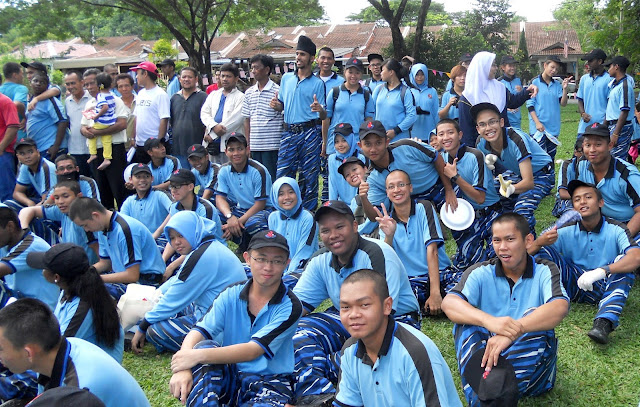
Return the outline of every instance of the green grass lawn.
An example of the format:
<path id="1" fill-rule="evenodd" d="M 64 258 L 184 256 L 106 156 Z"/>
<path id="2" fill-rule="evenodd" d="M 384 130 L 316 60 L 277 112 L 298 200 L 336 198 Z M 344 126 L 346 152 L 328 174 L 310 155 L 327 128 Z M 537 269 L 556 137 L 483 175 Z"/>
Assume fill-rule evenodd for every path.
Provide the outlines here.
<path id="1" fill-rule="evenodd" d="M 631 293 L 621 318 L 620 326 L 611 336 L 611 342 L 606 346 L 594 344 L 586 335 L 591 326 L 596 307 L 582 304 L 572 304 L 570 312 L 556 330 L 559 341 L 558 370 L 555 388 L 549 393 L 540 397 L 521 400 L 521 406 L 637 406 L 640 398 L 639 390 L 640 376 L 640 296 L 635 288 Z M 171 355 L 167 354 L 157 355 L 152 346 L 148 344 L 140 357 L 126 352 L 123 364 L 139 382 L 149 398 L 152 406 L 159 407 L 180 405 L 168 392 L 168 383 L 171 375 L 169 367 Z M 452 340 L 452 325 L 446 318 L 424 319 L 422 329 L 437 345 L 450 366 L 456 384 L 460 388 L 460 380 Z M 562 108 L 562 131 L 560 138 L 562 145 L 558 149 L 557 158 L 565 159 L 572 155 L 579 117 L 575 103 Z M 536 212 L 538 232 L 555 221 L 550 212 L 553 206 L 553 196 L 546 197 Z M 451 256 L 456 248 L 450 239 L 447 243 L 447 251 Z M 528 129 L 528 119 L 523 108 L 523 129 Z M 460 389 L 460 398 L 465 400 Z"/>

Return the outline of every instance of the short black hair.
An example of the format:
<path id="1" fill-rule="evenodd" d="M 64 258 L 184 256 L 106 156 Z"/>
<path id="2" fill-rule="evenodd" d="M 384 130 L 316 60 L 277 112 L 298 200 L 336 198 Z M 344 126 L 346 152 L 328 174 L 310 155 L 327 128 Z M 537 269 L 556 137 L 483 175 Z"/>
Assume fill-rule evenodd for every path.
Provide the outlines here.
<path id="1" fill-rule="evenodd" d="M 102 72 L 96 76 L 96 82 L 99 89 L 110 89 L 112 83 L 111 76 L 106 73 Z"/>
<path id="2" fill-rule="evenodd" d="M 77 162 L 76 158 L 72 155 L 68 154 L 63 154 L 57 157 L 56 158 L 54 164 L 57 166 L 60 161 L 64 161 L 69 160 L 73 162 L 73 164 L 77 166 Z"/>
<path id="3" fill-rule="evenodd" d="M 188 66 L 184 67 L 180 70 L 180 75 L 181 75 L 183 71 L 189 71 L 193 73 L 195 78 L 199 78 L 199 74 L 197 70 L 197 69 L 193 68 L 195 67 Z"/>
<path id="4" fill-rule="evenodd" d="M 529 225 L 525 217 L 517 213 L 511 212 L 507 212 L 499 216 L 494 220 L 493 225 L 504 223 L 513 223 L 518 231 L 524 239 L 530 232 Z"/>
<path id="5" fill-rule="evenodd" d="M 131 86 L 133 86 L 135 82 L 131 75 L 130 75 L 126 73 L 122 73 L 117 75 L 115 80 L 116 82 L 116 87 L 119 80 L 124 80 L 124 79 L 128 80 Z"/>
<path id="6" fill-rule="evenodd" d="M 69 70 L 64 73 L 65 78 L 67 76 L 73 75 L 75 74 L 77 76 L 78 80 L 82 80 L 83 78 L 82 74 L 77 70 Z"/>
<path id="7" fill-rule="evenodd" d="M 333 50 L 330 48 L 326 46 L 324 46 L 318 50 L 318 56 L 322 51 L 326 52 L 330 52 L 333 58 L 335 59 L 335 55 Z"/>
<path id="8" fill-rule="evenodd" d="M 343 282 L 342 285 L 349 283 L 354 283 L 362 281 L 372 281 L 374 284 L 374 291 L 379 297 L 381 301 L 383 301 L 390 296 L 389 291 L 388 285 L 385 277 L 382 273 L 375 271 L 371 269 L 360 269 L 347 276 Z"/>
<path id="9" fill-rule="evenodd" d="M 89 76 L 94 75 L 96 76 L 100 74 L 101 72 L 101 71 L 95 68 L 91 68 L 84 71 L 83 76 L 82 74 L 83 79 Z"/>
<path id="10" fill-rule="evenodd" d="M 220 68 L 221 73 L 223 71 L 230 72 L 236 77 L 240 76 L 239 75 L 239 68 L 233 63 L 224 63 Z"/>
<path id="11" fill-rule="evenodd" d="M 43 351 L 51 351 L 60 343 L 61 339 L 60 327 L 56 318 L 49 306 L 37 299 L 31 298 L 22 298 L 0 309 L 0 326 L 4 331 L 4 337 L 16 348 L 21 348 L 28 344 L 36 344 L 42 347 Z"/>
<path id="12" fill-rule="evenodd" d="M 36 78 L 42 79 L 48 85 L 50 84 L 50 80 L 47 74 L 39 70 L 35 72 L 32 78 L 32 80 Z"/>
<path id="13" fill-rule="evenodd" d="M 59 188 L 65 187 L 70 189 L 75 195 L 78 195 L 81 191 L 79 183 L 77 181 L 69 180 L 65 180 L 58 182 L 54 187 L 54 189 Z"/>
<path id="14" fill-rule="evenodd" d="M 5 78 L 8 78 L 17 73 L 20 73 L 22 69 L 21 65 L 15 62 L 8 62 L 4 64 L 3 69 L 3 74 Z"/>
<path id="15" fill-rule="evenodd" d="M 92 213 L 97 212 L 102 214 L 106 213 L 106 209 L 100 202 L 93 198 L 85 197 L 80 197 L 71 204 L 69 211 L 69 217 L 73 222 L 75 219 L 86 220 L 91 219 Z"/>
<path id="16" fill-rule="evenodd" d="M 269 68 L 270 70 L 269 74 L 273 73 L 275 65 L 273 57 L 263 54 L 257 54 L 250 59 L 250 64 L 255 63 L 253 62 L 258 62 L 262 63 L 262 65 Z"/>
<path id="17" fill-rule="evenodd" d="M 461 131 L 461 130 L 458 122 L 459 121 L 447 118 L 439 121 L 436 126 L 436 132 L 437 134 L 437 130 L 440 125 L 448 124 L 452 124 L 455 128 L 458 133 Z"/>
<path id="18" fill-rule="evenodd" d="M 0 207 L 0 228 L 6 228 L 9 222 L 13 222 L 17 229 L 21 229 L 19 220 L 17 212 L 12 209 L 8 207 Z"/>

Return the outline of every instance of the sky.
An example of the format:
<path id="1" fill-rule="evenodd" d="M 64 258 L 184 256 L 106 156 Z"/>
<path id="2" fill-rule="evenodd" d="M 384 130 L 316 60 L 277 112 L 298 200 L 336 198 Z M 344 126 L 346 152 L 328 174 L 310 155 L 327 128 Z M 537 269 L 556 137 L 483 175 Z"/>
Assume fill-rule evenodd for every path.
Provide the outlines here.
<path id="1" fill-rule="evenodd" d="M 547 21 L 553 20 L 552 11 L 559 3 L 557 0 L 510 0 L 511 10 L 524 17 L 530 22 Z M 339 24 L 347 22 L 345 17 L 350 14 L 359 12 L 362 9 L 370 5 L 367 0 L 320 0 L 320 4 L 324 7 L 326 13 L 331 23 Z M 448 12 L 454 12 L 473 9 L 473 2 L 456 0 L 454 1 L 444 1 L 442 0 L 438 2 L 445 3 L 445 10 Z"/>

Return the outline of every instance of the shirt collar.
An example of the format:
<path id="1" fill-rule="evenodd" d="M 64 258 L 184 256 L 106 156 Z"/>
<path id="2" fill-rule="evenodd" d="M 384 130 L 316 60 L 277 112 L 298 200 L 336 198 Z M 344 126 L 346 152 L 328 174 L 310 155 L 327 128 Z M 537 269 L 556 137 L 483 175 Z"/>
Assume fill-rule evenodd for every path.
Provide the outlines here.
<path id="1" fill-rule="evenodd" d="M 231 172 L 242 173 L 247 173 L 249 164 L 249 163 L 248 159 L 247 161 L 245 164 L 245 165 L 242 170 L 238 171 L 237 172 L 232 164 L 228 164 L 230 165 L 230 170 Z"/>
<path id="2" fill-rule="evenodd" d="M 593 79 L 604 76 L 604 75 L 607 71 L 608 70 L 604 69 L 601 74 L 597 75 L 596 76 L 595 71 L 591 71 L 589 74 Z"/>
<path id="3" fill-rule="evenodd" d="M 521 278 L 533 278 L 533 258 L 529 255 L 527 255 L 527 263 L 526 268 Z M 499 259 L 495 259 L 495 273 L 496 277 L 502 277 L 507 278 L 502 267 L 502 264 Z"/>
<path id="4" fill-rule="evenodd" d="M 358 235 L 358 241 L 356 246 L 352 253 L 350 254 L 349 259 L 346 264 L 341 266 L 337 256 L 332 253 L 331 256 L 330 266 L 334 269 L 336 273 L 339 273 L 342 267 L 351 267 L 353 264 L 353 260 L 356 254 L 360 248 L 363 241 L 362 236 Z"/>
<path id="5" fill-rule="evenodd" d="M 343 91 L 350 91 L 346 88 L 345 83 L 342 83 L 340 86 L 340 90 Z M 356 89 L 356 93 L 360 93 L 363 94 L 364 92 L 362 87 L 359 83 L 359 86 L 357 90 Z"/>
<path id="6" fill-rule="evenodd" d="M 613 178 L 615 171 L 615 161 L 616 159 L 611 154 L 609 163 L 609 167 L 606 174 L 605 174 L 604 178 Z M 589 163 L 587 169 L 593 173 L 594 172 L 593 168 L 592 163 Z"/>
<path id="7" fill-rule="evenodd" d="M 45 390 L 62 386 L 65 377 L 68 364 L 69 355 L 71 348 L 70 344 L 66 338 L 62 337 L 60 346 L 55 358 L 51 377 L 40 374 L 38 378 L 38 384 L 43 385 Z"/>
<path id="8" fill-rule="evenodd" d="M 149 163 L 149 165 L 152 169 L 156 169 L 159 168 L 163 165 L 165 164 L 167 157 L 165 156 L 161 165 L 160 166 L 156 166 L 153 164 L 153 160 L 152 159 Z"/>
<path id="9" fill-rule="evenodd" d="M 552 77 L 548 83 L 543 79 L 542 75 L 541 73 L 538 77 L 540 81 L 540 82 L 544 83 L 548 86 L 554 81 Z"/>
<path id="10" fill-rule="evenodd" d="M 275 83 L 270 79 L 268 79 L 268 80 L 263 89 L 261 90 L 266 91 L 267 91 L 271 89 Z"/>
<path id="11" fill-rule="evenodd" d="M 108 225 L 107 229 L 103 230 L 103 234 L 105 234 L 105 235 L 109 232 L 113 231 L 116 220 L 116 218 L 118 215 L 116 211 L 113 211 L 113 212 L 109 221 L 109 227 Z"/>
<path id="12" fill-rule="evenodd" d="M 332 74 L 329 79 L 330 80 L 335 79 L 337 78 L 337 74 L 336 72 L 332 72 Z M 317 77 L 321 78 L 320 73 L 320 72 L 319 70 L 316 74 Z"/>
<path id="13" fill-rule="evenodd" d="M 390 314 L 388 317 L 387 326 L 383 340 L 383 341 L 379 350 L 378 355 L 379 358 L 387 355 L 391 347 L 394 337 L 395 332 L 397 328 L 397 323 Z M 355 356 L 360 359 L 361 359 L 362 363 L 366 364 L 372 367 L 374 363 L 369 357 L 366 351 L 366 347 L 362 341 L 358 339 L 356 352 Z"/>
<path id="14" fill-rule="evenodd" d="M 507 76 L 509 75 L 504 74 L 498 79 L 504 80 L 508 82 L 509 82 L 513 81 L 516 77 L 515 75 L 512 77 Z"/>
<path id="15" fill-rule="evenodd" d="M 308 79 L 314 76 L 313 72 L 312 72 L 307 76 L 301 79 L 300 78 L 298 74 L 298 70 L 297 67 L 294 71 L 294 74 L 298 81 L 299 82 L 304 81 L 302 80 Z"/>
<path id="16" fill-rule="evenodd" d="M 597 225 L 594 228 L 594 229 L 590 231 L 585 228 L 582 221 L 581 220 L 578 224 L 580 231 L 595 233 L 600 233 L 604 224 L 604 216 L 601 216 L 599 221 Z"/>
<path id="17" fill-rule="evenodd" d="M 389 147 L 387 147 L 387 149 L 389 156 L 389 167 L 394 160 L 394 158 L 392 153 L 392 149 Z M 379 167 L 372 162 L 374 161 L 371 161 L 371 167 L 376 170 L 380 172 L 382 172 L 386 169 L 389 168 Z"/>
<path id="18" fill-rule="evenodd" d="M 38 161 L 38 166 L 36 171 L 34 173 L 28 166 L 27 168 L 31 174 L 35 175 L 36 174 L 41 170 L 43 162 L 44 162 L 44 158 L 42 156 L 39 162 Z"/>
<path id="19" fill-rule="evenodd" d="M 141 199 L 138 195 L 136 191 L 135 195 L 135 200 L 141 200 L 145 199 L 149 197 L 153 188 L 149 188 L 149 189 Z"/>
<path id="20" fill-rule="evenodd" d="M 281 280 L 278 289 L 274 295 L 269 301 L 268 305 L 275 305 L 281 303 L 285 295 L 287 294 L 288 290 Z M 239 298 L 244 301 L 249 302 L 249 294 L 251 286 L 253 282 L 253 277 L 247 281 L 247 282 L 241 291 L 240 290 Z"/>
<path id="21" fill-rule="evenodd" d="M 192 208 L 186 210 L 196 211 L 199 202 L 198 195 L 197 197 L 194 193 L 194 197 L 193 204 Z M 185 210 L 185 208 L 183 204 L 179 201 L 178 200 L 176 207 L 179 211 Z"/>
<path id="22" fill-rule="evenodd" d="M 507 149 L 508 143 L 507 129 L 506 127 L 502 127 L 502 131 L 503 135 L 502 137 L 503 141 L 502 151 L 506 149 Z M 486 146 L 490 153 L 497 155 L 499 157 L 501 156 L 501 152 L 499 152 L 493 148 L 489 142 L 485 140 Z"/>
<path id="23" fill-rule="evenodd" d="M 297 211 L 290 216 L 286 216 L 283 212 L 280 212 L 280 216 L 281 220 L 292 219 L 297 219 L 303 210 L 304 209 L 302 205 L 300 205 L 300 207 L 296 210 Z"/>
<path id="24" fill-rule="evenodd" d="M 468 150 L 468 148 L 465 144 L 461 144 L 459 147 L 456 156 L 454 157 L 459 159 L 460 161 Z M 451 154 L 448 154 L 448 159 L 447 159 L 449 164 L 453 164 L 454 158 Z"/>
<path id="25" fill-rule="evenodd" d="M 412 198 L 411 201 L 410 213 L 409 217 L 415 215 L 416 211 L 416 201 Z M 392 207 L 391 212 L 391 217 L 398 223 L 402 223 L 404 224 L 406 222 L 401 221 L 398 217 L 395 210 L 395 207 Z"/>

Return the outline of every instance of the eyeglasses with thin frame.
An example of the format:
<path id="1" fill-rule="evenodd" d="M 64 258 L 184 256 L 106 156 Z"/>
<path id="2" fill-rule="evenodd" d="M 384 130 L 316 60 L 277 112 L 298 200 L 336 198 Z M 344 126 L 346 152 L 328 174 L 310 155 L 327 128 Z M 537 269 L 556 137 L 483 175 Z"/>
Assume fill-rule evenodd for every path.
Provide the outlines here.
<path id="1" fill-rule="evenodd" d="M 400 189 L 408 186 L 412 184 L 410 183 L 401 183 L 403 182 L 396 184 L 391 184 L 387 186 L 386 185 L 386 190 L 389 191 L 393 190 L 397 188 L 401 188 Z"/>
<path id="2" fill-rule="evenodd" d="M 171 189 L 175 190 L 187 185 L 189 185 L 185 183 L 183 184 L 171 184 L 169 185 L 169 189 Z"/>
<path id="3" fill-rule="evenodd" d="M 250 258 L 259 264 L 270 264 L 274 266 L 282 266 L 286 263 L 285 262 L 284 260 L 268 260 L 265 258 L 259 257 L 261 258 L 255 258 L 251 255 Z"/>
<path id="4" fill-rule="evenodd" d="M 486 128 L 488 126 L 494 126 L 499 123 L 500 120 L 498 119 L 492 119 L 485 123 L 486 122 L 481 122 L 477 123 L 477 128 L 482 129 Z"/>

